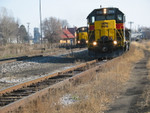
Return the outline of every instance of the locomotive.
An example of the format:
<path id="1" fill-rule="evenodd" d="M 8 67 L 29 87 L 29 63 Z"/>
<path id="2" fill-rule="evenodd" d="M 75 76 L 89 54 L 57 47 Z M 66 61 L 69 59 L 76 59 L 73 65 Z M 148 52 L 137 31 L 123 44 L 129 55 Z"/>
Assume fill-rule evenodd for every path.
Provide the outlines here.
<path id="1" fill-rule="evenodd" d="M 128 51 L 130 46 L 130 30 L 125 28 L 125 17 L 124 13 L 117 8 L 109 7 L 110 8 L 105 8 L 95 9 L 87 16 L 88 28 L 88 54 L 91 56 L 102 58 L 112 58 L 117 56 L 120 55 L 126 51 Z"/>
<path id="2" fill-rule="evenodd" d="M 88 42 L 88 28 L 86 27 L 80 27 L 76 30 L 77 36 L 77 41 L 76 39 L 77 43 L 77 46 L 80 47 L 86 47 Z"/>

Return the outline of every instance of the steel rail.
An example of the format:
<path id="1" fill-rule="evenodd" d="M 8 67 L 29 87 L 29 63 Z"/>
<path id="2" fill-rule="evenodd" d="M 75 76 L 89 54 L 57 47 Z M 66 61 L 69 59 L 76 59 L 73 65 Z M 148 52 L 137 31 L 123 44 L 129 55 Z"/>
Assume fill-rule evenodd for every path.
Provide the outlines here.
<path id="1" fill-rule="evenodd" d="M 85 76 L 91 72 L 92 71 L 96 71 L 100 69 L 101 65 L 97 65 L 99 66 L 96 66 L 87 70 L 76 75 L 70 78 L 66 79 L 63 81 L 59 82 L 56 84 L 50 86 L 46 88 L 35 93 L 21 99 L 5 106 L 0 108 L 0 113 L 4 113 L 11 112 L 14 110 L 18 110 L 17 109 L 26 105 L 30 103 L 31 102 L 35 101 L 37 99 L 41 98 L 45 95 L 49 93 L 55 89 L 61 88 L 61 87 L 65 85 L 70 84 L 71 81 L 75 81 L 80 78 Z"/>
<path id="2" fill-rule="evenodd" d="M 79 65 L 65 70 L 60 72 L 55 73 L 50 75 L 35 79 L 35 80 L 30 81 L 19 84 L 13 86 L 0 91 L 0 96 L 4 95 L 5 94 L 19 89 L 23 87 L 26 87 L 39 82 L 43 81 L 52 77 L 55 77 L 61 74 L 68 73 L 66 72 L 72 71 L 79 68 L 93 64 L 97 62 L 97 60 L 92 60 L 94 61 L 90 61 L 86 63 L 83 63 Z"/>
<path id="3" fill-rule="evenodd" d="M 37 57 L 43 57 L 43 55 L 30 55 L 28 56 L 24 56 L 18 57 L 8 58 L 4 59 L 0 59 L 0 64 L 9 63 L 17 61 L 25 60 Z"/>
<path id="4" fill-rule="evenodd" d="M 60 72 L 59 72 L 46 76 L 33 80 L 19 84 L 16 85 L 5 89 L 0 91 L 0 113 L 6 108 L 4 107 L 10 105 L 14 106 L 13 103 L 19 102 L 21 100 L 42 90 L 46 89 L 46 88 L 54 85 L 60 82 L 70 78 L 78 74 L 83 73 L 91 68 L 96 66 L 97 60 L 92 60 L 94 61 L 88 61 L 90 62 L 83 63 L 74 67 L 64 70 Z M 9 108 L 10 107 L 6 107 L 8 111 Z M 3 110 L 1 110 L 2 108 Z"/>

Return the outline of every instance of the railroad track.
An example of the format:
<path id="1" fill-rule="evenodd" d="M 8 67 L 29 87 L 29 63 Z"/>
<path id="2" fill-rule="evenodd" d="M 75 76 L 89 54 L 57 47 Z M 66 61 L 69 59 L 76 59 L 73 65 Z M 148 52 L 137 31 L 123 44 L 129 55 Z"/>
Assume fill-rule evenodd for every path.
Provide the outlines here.
<path id="1" fill-rule="evenodd" d="M 26 56 L 28 55 L 24 56 L 16 57 L 8 58 L 0 59 L 0 64 L 2 64 L 12 62 L 24 60 L 38 57 L 42 57 L 46 55 L 40 54 L 37 55 L 30 55 Z M 74 51 L 73 54 L 76 54 L 80 52 L 86 50 L 85 49 L 78 51 Z M 72 54 L 70 53 L 65 53 L 67 54 L 63 54 L 60 56 L 66 56 Z"/>
<path id="2" fill-rule="evenodd" d="M 26 56 L 16 57 L 3 59 L 0 59 L 0 64 L 2 64 L 12 62 L 24 60 L 37 57 L 43 57 L 43 55 L 35 55 L 31 56 Z"/>
<path id="3" fill-rule="evenodd" d="M 10 103 L 12 107 L 12 105 L 13 103 L 19 100 L 25 98 L 23 97 L 28 97 L 28 96 L 40 91 L 57 83 L 66 79 L 68 79 L 78 74 L 83 73 L 87 70 L 100 65 L 101 64 L 105 62 L 100 62 L 97 60 L 93 60 L 79 65 L 65 70 L 61 72 L 55 73 L 54 74 L 43 77 L 30 81 L 19 84 L 8 88 L 0 91 L 0 112 L 6 108 L 8 109 L 9 108 L 5 106 L 9 106 Z"/>

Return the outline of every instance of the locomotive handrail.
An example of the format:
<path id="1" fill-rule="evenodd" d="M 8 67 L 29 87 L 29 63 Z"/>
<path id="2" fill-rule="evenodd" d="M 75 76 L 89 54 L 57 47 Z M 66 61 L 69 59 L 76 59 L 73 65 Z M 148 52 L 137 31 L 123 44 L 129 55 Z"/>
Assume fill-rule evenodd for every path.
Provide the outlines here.
<path id="1" fill-rule="evenodd" d="M 123 38 L 123 37 L 117 29 L 115 29 L 121 38 L 123 40 Z M 123 46 L 123 41 L 122 41 L 121 42 Z"/>
<path id="2" fill-rule="evenodd" d="M 90 33 L 89 31 L 90 36 L 89 37 L 89 41 L 92 35 L 91 31 Z"/>

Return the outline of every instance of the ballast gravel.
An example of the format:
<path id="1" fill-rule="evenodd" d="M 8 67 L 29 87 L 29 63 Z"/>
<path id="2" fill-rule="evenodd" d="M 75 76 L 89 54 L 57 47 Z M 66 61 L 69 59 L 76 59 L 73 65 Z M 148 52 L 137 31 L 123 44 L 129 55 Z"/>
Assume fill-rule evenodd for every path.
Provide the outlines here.
<path id="1" fill-rule="evenodd" d="M 22 82 L 31 80 L 44 76 L 48 75 L 52 73 L 58 72 L 65 69 L 76 65 L 84 62 L 91 59 L 88 58 L 88 55 L 86 50 L 85 50 L 83 51 L 81 51 L 74 54 L 74 56 L 63 55 L 55 56 L 50 56 L 36 57 L 20 61 L 12 62 L 10 63 L 0 64 L 0 90 L 9 86 L 11 86 Z"/>

